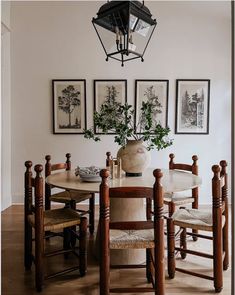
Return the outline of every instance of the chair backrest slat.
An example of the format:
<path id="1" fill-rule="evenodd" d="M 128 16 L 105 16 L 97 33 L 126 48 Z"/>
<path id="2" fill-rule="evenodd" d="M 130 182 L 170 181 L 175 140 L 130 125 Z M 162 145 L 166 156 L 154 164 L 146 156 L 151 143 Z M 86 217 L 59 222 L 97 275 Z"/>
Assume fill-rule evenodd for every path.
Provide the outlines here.
<path id="1" fill-rule="evenodd" d="M 109 197 L 112 198 L 147 198 L 152 199 L 153 195 L 153 191 L 152 188 L 144 187 L 122 187 L 120 188 L 110 188 L 109 191 Z"/>
<path id="2" fill-rule="evenodd" d="M 179 164 L 181 163 L 177 164 L 178 163 L 174 164 L 171 166 L 171 169 L 183 170 L 187 171 L 192 172 L 192 165 L 184 164 Z"/>
<path id="3" fill-rule="evenodd" d="M 109 228 L 112 229 L 129 230 L 149 229 L 153 228 L 153 222 L 151 221 L 126 221 L 124 222 L 110 222 Z"/>
<path id="4" fill-rule="evenodd" d="M 52 164 L 51 167 L 51 171 L 62 170 L 63 169 L 67 169 L 67 164 L 65 163 L 58 163 L 56 164 Z"/>

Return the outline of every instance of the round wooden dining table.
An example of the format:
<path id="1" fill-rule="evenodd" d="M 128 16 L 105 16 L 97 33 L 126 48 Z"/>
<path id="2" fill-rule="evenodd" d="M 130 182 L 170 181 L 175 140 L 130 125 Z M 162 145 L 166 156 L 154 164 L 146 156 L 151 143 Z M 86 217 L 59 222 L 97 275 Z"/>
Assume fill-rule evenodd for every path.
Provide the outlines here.
<path id="1" fill-rule="evenodd" d="M 110 217 L 111 221 L 117 221 L 126 220 L 124 221 L 142 220 L 146 220 L 146 213 L 143 199 L 125 199 L 112 199 L 110 205 Z M 161 182 L 163 187 L 164 193 L 172 193 L 185 191 L 197 187 L 201 185 L 201 178 L 188 172 L 174 170 L 162 169 L 163 175 Z M 52 174 L 46 178 L 46 182 L 52 186 L 68 190 L 75 190 L 81 192 L 99 193 L 100 182 L 86 182 L 81 180 L 79 176 L 75 176 L 75 170 Z M 130 187 L 134 186 L 153 187 L 154 181 L 153 172 L 154 168 L 148 168 L 143 174 L 142 176 L 134 177 L 127 177 L 123 174 L 121 178 L 109 179 L 109 187 Z M 131 250 L 126 249 L 124 250 L 111 250 L 111 264 L 125 264 L 142 263 L 145 259 L 145 251 L 141 249 Z"/>

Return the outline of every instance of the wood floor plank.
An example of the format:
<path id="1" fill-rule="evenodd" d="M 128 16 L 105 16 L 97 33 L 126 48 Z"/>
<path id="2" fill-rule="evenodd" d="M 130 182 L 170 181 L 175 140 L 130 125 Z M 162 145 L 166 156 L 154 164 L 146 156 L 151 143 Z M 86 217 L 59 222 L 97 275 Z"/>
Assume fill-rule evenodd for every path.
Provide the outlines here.
<path id="1" fill-rule="evenodd" d="M 7 295 L 34 295 L 38 294 L 34 288 L 34 266 L 31 272 L 25 272 L 23 262 L 23 206 L 19 205 L 14 205 L 2 212 L 1 220 L 2 222 L 1 246 L 2 282 L 2 294 Z M 88 271 L 85 277 L 80 278 L 78 272 L 71 273 L 57 278 L 51 279 L 45 282 L 45 286 L 41 294 L 46 295 L 99 295 L 99 272 L 98 263 L 94 257 L 94 243 L 93 238 L 89 238 L 88 265 Z M 183 274 L 178 272 L 173 280 L 168 280 L 166 271 L 166 294 L 173 295 L 214 294 L 213 282 Z M 146 282 L 144 269 L 129 269 L 123 270 L 113 269 L 111 272 L 112 288 L 132 285 L 132 287 L 150 287 Z M 211 275 L 212 260 L 195 257 L 188 255 L 185 261 L 177 259 L 177 266 L 182 268 L 186 267 L 190 270 L 196 270 L 206 275 Z M 48 266 L 48 271 L 53 270 L 59 270 L 65 265 L 69 264 L 73 258 L 66 261 L 61 257 L 50 258 L 52 263 Z M 220 295 L 231 295 L 231 266 L 228 271 L 224 272 L 224 288 Z M 198 250 L 202 249 L 210 251 L 211 241 L 201 240 L 197 242 L 189 242 L 189 246 L 196 248 Z M 50 241 L 49 247 L 54 248 L 59 238 Z M 147 295 L 148 293 L 142 293 Z"/>

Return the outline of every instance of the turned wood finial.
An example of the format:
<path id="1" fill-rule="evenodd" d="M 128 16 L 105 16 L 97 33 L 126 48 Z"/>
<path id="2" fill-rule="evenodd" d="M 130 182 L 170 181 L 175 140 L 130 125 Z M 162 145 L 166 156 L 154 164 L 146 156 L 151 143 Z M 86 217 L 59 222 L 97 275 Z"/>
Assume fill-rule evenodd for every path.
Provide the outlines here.
<path id="1" fill-rule="evenodd" d="M 212 170 L 214 174 L 214 175 L 213 179 L 218 180 L 219 178 L 220 166 L 218 165 L 214 165 L 212 166 Z"/>
<path id="2" fill-rule="evenodd" d="M 31 184 L 32 172 L 31 168 L 33 164 L 32 161 L 26 161 L 25 164 L 26 169 L 25 174 L 25 178 L 24 176 L 25 182 L 25 193 L 26 198 L 28 198 L 28 196 L 26 196 L 26 195 L 31 194 L 30 191 L 27 190 L 32 189 L 31 186 L 32 186 Z"/>
<path id="3" fill-rule="evenodd" d="M 46 155 L 45 158 L 47 162 L 50 162 L 51 158 L 51 156 L 50 155 Z"/>
<path id="4" fill-rule="evenodd" d="M 109 215 L 110 217 L 109 208 L 110 204 L 109 197 L 109 193 L 108 178 L 110 174 L 108 169 L 103 169 L 100 171 L 100 175 L 102 179 L 102 181 L 100 185 L 100 222 L 108 223 L 109 221 Z M 101 234 L 101 239 L 103 234 L 103 237 L 108 233 L 105 233 Z M 105 238 L 104 239 L 105 241 Z"/>
<path id="5" fill-rule="evenodd" d="M 213 165 L 212 168 L 212 172 L 213 170 L 214 174 L 218 174 L 220 172 L 220 168 L 219 165 Z"/>
<path id="6" fill-rule="evenodd" d="M 192 157 L 193 163 L 194 164 L 196 165 L 198 160 L 198 156 L 197 155 L 193 155 Z"/>
<path id="7" fill-rule="evenodd" d="M 169 157 L 173 162 L 173 160 L 175 157 L 175 156 L 172 152 L 170 155 L 169 153 Z"/>
<path id="8" fill-rule="evenodd" d="M 37 174 L 37 177 L 43 170 L 43 166 L 40 164 L 36 164 L 38 165 L 35 165 L 34 169 Z"/>
<path id="9" fill-rule="evenodd" d="M 161 169 L 155 169 L 153 172 L 153 174 L 157 182 L 160 182 L 160 180 L 163 175 L 163 172 L 162 174 Z"/>
<path id="10" fill-rule="evenodd" d="M 222 199 L 221 190 L 220 171 L 220 166 L 218 165 L 213 165 L 212 168 L 213 174 L 214 172 L 214 176 L 212 179 L 212 201 L 213 211 L 213 215 L 219 215 L 222 213 L 218 211 L 222 206 Z M 213 222 L 217 222 L 218 221 L 213 220 Z M 215 223 L 214 224 L 215 227 Z"/>
<path id="11" fill-rule="evenodd" d="M 30 171 L 33 164 L 32 161 L 27 161 L 26 160 L 25 165 L 27 169 L 27 171 Z"/>
<path id="12" fill-rule="evenodd" d="M 175 156 L 172 152 L 171 154 L 169 154 L 170 161 L 169 164 L 169 169 L 173 169 L 174 160 Z"/>
<path id="13" fill-rule="evenodd" d="M 42 234 L 43 230 L 43 182 L 43 178 L 41 174 L 42 170 L 43 172 L 43 167 L 41 164 L 37 164 L 34 168 L 36 175 L 34 184 L 35 188 L 35 232 L 38 232 L 40 231 Z M 35 238 L 37 239 L 36 237 L 39 236 L 37 233 L 35 234 Z"/>
<path id="14" fill-rule="evenodd" d="M 222 169 L 222 174 L 226 173 L 226 167 L 228 166 L 227 161 L 223 160 L 221 160 L 220 163 L 220 165 Z"/>
<path id="15" fill-rule="evenodd" d="M 71 154 L 70 153 L 66 153 L 67 162 L 68 161 L 69 161 L 71 157 Z"/>
<path id="16" fill-rule="evenodd" d="M 192 173 L 196 175 L 198 175 L 198 164 L 197 166 L 198 156 L 197 155 L 193 155 L 192 158 L 193 162 L 192 167 Z"/>
<path id="17" fill-rule="evenodd" d="M 50 159 L 51 161 L 51 155 L 46 155 L 45 157 L 46 161 L 45 168 L 45 175 L 46 177 L 50 175 L 51 173 L 51 164 Z"/>
<path id="18" fill-rule="evenodd" d="M 102 181 L 106 181 L 106 180 L 109 176 L 110 175 L 109 170 L 105 169 L 103 169 L 100 171 L 100 175 L 102 179 Z"/>

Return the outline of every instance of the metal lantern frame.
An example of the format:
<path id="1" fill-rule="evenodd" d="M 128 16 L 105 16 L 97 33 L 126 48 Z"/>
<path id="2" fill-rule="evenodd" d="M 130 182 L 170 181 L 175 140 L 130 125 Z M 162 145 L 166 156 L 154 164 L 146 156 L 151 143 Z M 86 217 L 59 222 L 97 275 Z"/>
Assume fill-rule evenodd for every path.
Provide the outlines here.
<path id="1" fill-rule="evenodd" d="M 101 6 L 97 14 L 97 17 L 92 19 L 92 23 L 104 50 L 106 55 L 106 62 L 111 58 L 121 62 L 123 67 L 124 62 L 140 58 L 142 62 L 144 61 L 143 57 L 157 24 L 156 19 L 152 19 L 152 16 L 148 8 L 144 5 L 144 1 L 109 1 Z M 135 52 L 129 48 L 131 29 L 133 33 L 136 28 L 139 21 L 143 21 L 153 27 L 152 31 L 146 41 L 144 48 L 142 53 Z M 124 43 L 119 44 L 117 38 L 116 41 L 117 50 L 113 52 L 108 53 L 104 43 L 100 34 L 96 26 L 99 26 L 112 32 L 117 35 L 117 28 L 123 38 Z M 132 14 L 137 19 L 133 28 L 130 29 L 130 20 Z M 117 56 L 119 53 L 121 56 L 119 59 Z M 129 54 L 135 55 L 130 58 Z"/>

